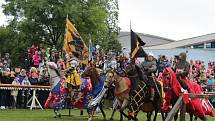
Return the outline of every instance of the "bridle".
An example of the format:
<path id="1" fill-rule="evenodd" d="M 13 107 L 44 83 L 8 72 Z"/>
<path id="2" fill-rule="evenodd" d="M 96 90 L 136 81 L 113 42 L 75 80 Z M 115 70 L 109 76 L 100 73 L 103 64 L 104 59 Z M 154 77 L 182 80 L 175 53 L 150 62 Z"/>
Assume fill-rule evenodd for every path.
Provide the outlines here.
<path id="1" fill-rule="evenodd" d="M 120 79 L 118 80 L 114 78 L 116 74 L 120 75 L 114 70 L 110 70 L 110 71 L 106 73 L 111 73 L 112 75 L 110 79 L 109 80 L 111 83 L 108 84 L 111 85 L 112 83 L 116 84 L 117 84 L 124 78 L 120 76 L 119 75 Z"/>
<path id="2" fill-rule="evenodd" d="M 54 70 L 55 70 L 55 71 L 57 75 L 56 75 L 52 77 L 50 75 L 49 71 L 47 69 L 46 72 L 48 75 L 48 76 L 50 79 L 51 80 L 55 78 L 60 77 L 60 73 L 57 69 L 49 67 L 50 68 Z"/>
<path id="3" fill-rule="evenodd" d="M 171 89 L 170 83 L 171 77 L 170 78 L 170 74 L 166 69 L 167 73 L 166 71 L 163 77 L 165 77 L 165 81 L 167 82 L 166 84 L 165 82 L 164 89 L 170 90 L 168 89 Z M 163 81 L 164 81 L 164 80 L 163 79 Z M 167 80 L 168 81 L 166 81 L 166 80 Z"/>

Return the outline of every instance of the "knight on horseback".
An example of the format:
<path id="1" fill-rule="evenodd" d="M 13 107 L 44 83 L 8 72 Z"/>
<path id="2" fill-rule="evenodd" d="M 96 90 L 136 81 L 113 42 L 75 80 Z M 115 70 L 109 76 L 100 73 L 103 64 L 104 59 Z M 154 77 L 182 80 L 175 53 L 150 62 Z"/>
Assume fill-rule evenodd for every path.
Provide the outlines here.
<path id="1" fill-rule="evenodd" d="M 154 57 L 153 53 L 150 52 L 147 56 L 146 58 L 145 56 L 145 61 L 143 62 L 139 65 L 141 69 L 141 71 L 139 71 L 144 73 L 140 75 L 142 75 L 142 80 L 146 82 L 150 88 L 150 101 L 154 101 L 155 91 L 156 86 L 155 84 L 154 77 L 154 73 L 156 73 L 157 67 L 156 61 Z"/>
<path id="2" fill-rule="evenodd" d="M 66 79 L 68 85 L 72 87 L 74 90 L 74 88 L 77 89 L 81 86 L 82 82 L 78 73 L 78 72 L 77 68 L 79 64 L 77 58 L 73 57 L 74 58 L 69 59 L 69 63 L 67 63 L 66 75 L 67 79 L 67 81 Z"/>
<path id="3" fill-rule="evenodd" d="M 189 88 L 184 82 L 184 81 L 188 75 L 189 74 L 190 66 L 189 62 L 186 61 L 186 57 L 187 57 L 186 53 L 182 52 L 184 53 L 180 53 L 179 55 L 179 59 L 176 64 L 176 66 L 174 70 L 175 70 L 177 79 L 183 88 L 183 89 L 188 91 L 189 93 Z"/>

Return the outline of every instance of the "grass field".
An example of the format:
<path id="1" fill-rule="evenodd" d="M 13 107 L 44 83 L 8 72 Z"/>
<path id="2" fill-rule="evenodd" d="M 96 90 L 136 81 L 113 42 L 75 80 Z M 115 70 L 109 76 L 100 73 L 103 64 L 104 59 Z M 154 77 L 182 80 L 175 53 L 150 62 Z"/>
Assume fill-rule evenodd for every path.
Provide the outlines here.
<path id="1" fill-rule="evenodd" d="M 53 118 L 53 113 L 51 109 L 44 110 L 36 109 L 32 110 L 32 111 L 25 109 L 19 109 L 15 110 L 10 109 L 6 110 L 0 110 L 0 121 L 87 121 L 87 113 L 88 112 L 84 111 L 84 115 L 82 116 L 79 115 L 79 110 L 74 110 L 76 109 L 71 110 L 71 116 L 62 116 L 59 120 L 59 118 Z M 144 113 L 140 113 L 138 116 L 139 121 L 146 121 L 146 114 Z M 94 121 L 102 121 L 103 119 L 102 114 L 98 113 L 100 114 L 96 114 L 94 118 Z M 107 117 L 108 121 L 109 119 L 111 114 L 111 110 L 105 110 Z M 114 121 L 118 121 L 119 119 L 119 113 L 117 112 L 114 118 Z M 63 115 L 68 115 L 68 110 L 64 109 L 62 112 Z M 208 116 L 208 121 L 215 121 L 215 118 L 209 118 Z M 161 121 L 161 117 L 159 114 L 157 121 Z M 188 115 L 186 115 L 187 120 L 189 120 Z M 127 120 L 128 119 L 124 120 L 127 121 Z"/>

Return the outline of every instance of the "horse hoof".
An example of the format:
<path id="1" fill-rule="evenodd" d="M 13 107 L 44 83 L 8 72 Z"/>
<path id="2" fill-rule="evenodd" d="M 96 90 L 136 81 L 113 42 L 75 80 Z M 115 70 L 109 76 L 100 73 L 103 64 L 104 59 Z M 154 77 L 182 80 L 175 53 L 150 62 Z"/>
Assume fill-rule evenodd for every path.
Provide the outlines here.
<path id="1" fill-rule="evenodd" d="M 57 116 L 53 116 L 53 118 L 57 118 Z"/>
<path id="2" fill-rule="evenodd" d="M 110 118 L 110 121 L 114 120 L 112 119 L 114 118 Z"/>
<path id="3" fill-rule="evenodd" d="M 81 111 L 80 114 L 80 116 L 83 116 L 83 111 Z"/>
<path id="4" fill-rule="evenodd" d="M 92 118 L 88 118 L 88 121 L 92 121 Z"/>
<path id="5" fill-rule="evenodd" d="M 61 118 L 61 114 L 59 114 L 58 117 Z"/>

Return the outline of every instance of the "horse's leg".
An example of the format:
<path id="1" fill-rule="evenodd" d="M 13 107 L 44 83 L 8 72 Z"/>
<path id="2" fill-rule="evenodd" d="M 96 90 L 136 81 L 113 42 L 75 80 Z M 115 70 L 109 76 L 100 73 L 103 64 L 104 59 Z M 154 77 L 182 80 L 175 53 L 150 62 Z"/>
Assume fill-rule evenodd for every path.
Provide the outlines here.
<path id="1" fill-rule="evenodd" d="M 197 121 L 198 117 L 196 115 L 194 121 Z"/>
<path id="2" fill-rule="evenodd" d="M 165 121 L 165 117 L 166 118 L 164 113 L 162 109 L 161 109 L 160 113 L 161 111 L 162 121 Z"/>
<path id="3" fill-rule="evenodd" d="M 133 121 L 138 121 L 137 114 L 139 113 L 137 112 L 134 117 L 136 119 Z"/>
<path id="4" fill-rule="evenodd" d="M 80 109 L 80 116 L 84 115 L 83 114 L 83 109 Z"/>
<path id="5" fill-rule="evenodd" d="M 154 116 L 153 121 L 156 121 L 157 116 L 158 112 L 157 108 L 155 111 L 155 115 Z"/>
<path id="6" fill-rule="evenodd" d="M 147 121 L 151 121 L 151 118 L 152 112 L 147 112 Z"/>
<path id="7" fill-rule="evenodd" d="M 177 121 L 178 117 L 178 114 L 179 110 L 178 110 L 174 117 L 174 121 Z"/>
<path id="8" fill-rule="evenodd" d="M 123 114 L 124 116 L 123 112 L 127 107 L 129 103 L 129 100 L 128 99 L 124 99 L 122 105 L 120 109 L 121 114 L 120 117 L 120 121 L 123 121 Z M 127 117 L 128 117 L 128 116 L 127 115 Z"/>
<path id="9" fill-rule="evenodd" d="M 113 105 L 113 109 L 110 120 L 113 120 L 113 117 L 119 105 L 119 104 L 116 98 L 115 97 Z"/>
<path id="10" fill-rule="evenodd" d="M 165 120 L 167 118 L 168 114 L 169 113 L 165 113 Z"/>
<path id="11" fill-rule="evenodd" d="M 116 109 L 113 109 L 110 120 L 113 120 L 113 117 L 116 111 Z"/>
<path id="12" fill-rule="evenodd" d="M 95 108 L 94 110 L 95 107 L 89 107 L 87 108 L 88 116 L 88 121 L 92 121 L 93 116 L 94 112 Z"/>
<path id="13" fill-rule="evenodd" d="M 122 114 L 123 110 L 122 112 L 120 110 L 120 121 L 123 121 L 123 112 Z"/>
<path id="14" fill-rule="evenodd" d="M 106 115 L 103 109 L 103 105 L 100 101 L 99 106 L 99 107 L 103 116 L 104 120 L 106 120 Z"/>
<path id="15" fill-rule="evenodd" d="M 193 121 L 193 114 L 191 113 L 189 113 L 190 117 L 190 121 Z"/>

